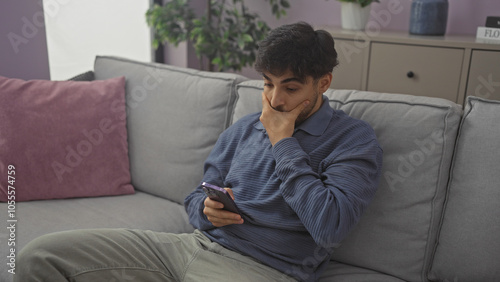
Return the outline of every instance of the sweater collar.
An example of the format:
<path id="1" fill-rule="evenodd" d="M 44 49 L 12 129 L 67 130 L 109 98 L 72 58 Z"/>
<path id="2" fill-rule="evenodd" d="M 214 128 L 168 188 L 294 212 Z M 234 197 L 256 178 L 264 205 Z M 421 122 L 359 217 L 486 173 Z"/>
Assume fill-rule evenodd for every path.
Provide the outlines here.
<path id="1" fill-rule="evenodd" d="M 323 94 L 323 101 L 321 107 L 311 116 L 303 122 L 295 129 L 294 133 L 301 130 L 311 135 L 315 136 L 319 136 L 323 134 L 327 127 L 334 113 L 333 109 L 329 106 L 329 99 Z M 255 123 L 254 127 L 259 130 L 264 131 L 265 129 L 262 123 L 259 121 Z"/>

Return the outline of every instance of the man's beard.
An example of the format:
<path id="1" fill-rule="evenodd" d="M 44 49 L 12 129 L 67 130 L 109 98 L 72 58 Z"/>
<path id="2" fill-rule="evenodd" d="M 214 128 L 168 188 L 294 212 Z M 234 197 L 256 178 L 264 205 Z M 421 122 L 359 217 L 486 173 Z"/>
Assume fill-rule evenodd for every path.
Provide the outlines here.
<path id="1" fill-rule="evenodd" d="M 316 92 L 314 98 L 311 100 L 310 101 L 309 105 L 304 109 L 302 111 L 298 116 L 295 122 L 295 124 L 296 126 L 306 120 L 309 116 L 312 111 L 315 107 L 318 101 L 319 97 L 319 92 Z M 276 108 L 271 106 L 271 108 L 277 111 L 281 112 L 285 112 L 285 111 L 282 106 L 276 107 Z"/>
<path id="2" fill-rule="evenodd" d="M 308 118 L 312 111 L 315 107 L 318 101 L 319 97 L 319 92 L 316 92 L 314 97 L 310 102 L 309 104 L 298 116 L 295 123 L 296 126 L 303 122 L 304 121 Z"/>

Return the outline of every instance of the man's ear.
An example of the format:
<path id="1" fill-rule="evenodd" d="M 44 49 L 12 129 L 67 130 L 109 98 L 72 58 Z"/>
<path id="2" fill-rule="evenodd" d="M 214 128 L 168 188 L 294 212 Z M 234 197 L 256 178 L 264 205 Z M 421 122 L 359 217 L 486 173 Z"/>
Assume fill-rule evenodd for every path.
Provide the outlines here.
<path id="1" fill-rule="evenodd" d="M 326 74 L 319 79 L 319 81 L 318 85 L 320 93 L 323 93 L 327 91 L 331 84 L 333 76 L 332 73 L 327 73 L 329 74 Z"/>

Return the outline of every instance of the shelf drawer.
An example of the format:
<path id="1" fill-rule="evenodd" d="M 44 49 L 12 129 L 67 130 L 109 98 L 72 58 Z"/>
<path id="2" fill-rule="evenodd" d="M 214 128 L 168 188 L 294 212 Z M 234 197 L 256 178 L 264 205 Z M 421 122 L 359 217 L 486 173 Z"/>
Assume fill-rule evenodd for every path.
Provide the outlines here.
<path id="1" fill-rule="evenodd" d="M 456 102 L 458 98 L 460 80 L 464 51 L 463 49 L 394 44 L 380 43 L 374 42 L 371 47 L 367 88 L 370 91 L 396 93 L 444 98 Z"/>
<path id="2" fill-rule="evenodd" d="M 494 51 L 473 50 L 467 86 L 467 96 L 476 96 L 488 99 L 500 100 L 500 52 Z"/>
<path id="3" fill-rule="evenodd" d="M 335 39 L 335 48 L 338 54 L 339 65 L 333 70 L 333 78 L 331 88 L 338 89 L 351 89 L 362 90 L 363 65 L 364 57 L 364 49 L 357 46 L 367 43 L 351 40 Z"/>

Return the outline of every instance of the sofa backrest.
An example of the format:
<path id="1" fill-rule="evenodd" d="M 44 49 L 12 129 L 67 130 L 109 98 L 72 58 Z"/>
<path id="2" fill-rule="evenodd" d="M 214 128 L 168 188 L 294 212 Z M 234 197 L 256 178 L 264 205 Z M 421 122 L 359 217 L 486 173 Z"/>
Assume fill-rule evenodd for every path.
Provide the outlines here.
<path id="1" fill-rule="evenodd" d="M 236 84 L 247 79 L 236 74 L 206 72 L 154 63 L 144 63 L 121 58 L 98 56 L 95 61 L 94 70 L 96 80 L 120 76 L 126 76 L 127 125 L 132 184 L 135 188 L 182 204 L 184 199 L 199 184 L 203 175 L 203 164 L 222 131 L 228 126 L 236 95 Z"/>
<path id="2" fill-rule="evenodd" d="M 436 252 L 429 277 L 434 281 L 500 281 L 500 145 L 500 101 L 490 101 L 475 97 L 468 97 L 463 119 L 461 124 L 453 162 L 448 195 Z"/>
<path id="3" fill-rule="evenodd" d="M 332 259 L 346 264 L 371 269 L 398 277 L 407 281 L 426 281 L 442 213 L 453 150 L 462 111 L 460 106 L 452 102 L 440 99 L 405 95 L 343 90 L 329 90 L 324 94 L 330 99 L 330 104 L 334 109 L 342 110 L 351 116 L 368 122 L 374 129 L 384 152 L 383 173 L 377 194 L 358 224 L 334 253 Z M 261 111 L 262 81 L 248 81 L 238 85 L 238 98 L 233 116 L 233 122 L 251 112 Z"/>

